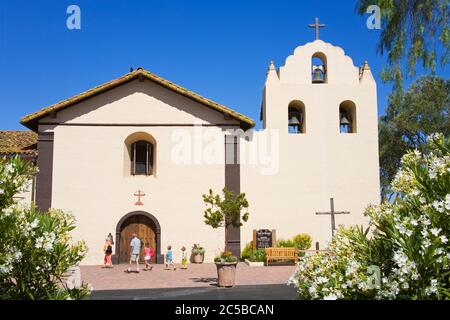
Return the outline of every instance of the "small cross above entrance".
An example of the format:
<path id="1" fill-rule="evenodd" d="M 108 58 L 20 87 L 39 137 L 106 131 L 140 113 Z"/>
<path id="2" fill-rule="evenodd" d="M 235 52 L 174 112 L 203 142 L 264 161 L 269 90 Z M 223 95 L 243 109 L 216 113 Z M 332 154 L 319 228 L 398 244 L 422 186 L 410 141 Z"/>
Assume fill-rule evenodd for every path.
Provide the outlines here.
<path id="1" fill-rule="evenodd" d="M 315 20 L 315 22 L 316 23 L 307 25 L 311 28 L 315 28 L 316 41 L 317 40 L 319 39 L 319 28 L 323 28 L 327 26 L 324 24 L 319 24 L 319 18 L 316 17 Z"/>
<path id="2" fill-rule="evenodd" d="M 316 215 L 330 215 L 331 217 L 331 222 L 332 236 L 336 235 L 335 234 L 336 229 L 335 222 L 335 215 L 342 214 L 350 214 L 350 212 L 344 211 L 338 212 L 334 211 L 334 199 L 332 198 L 330 198 L 330 205 L 331 209 L 330 212 L 316 212 Z"/>
<path id="3" fill-rule="evenodd" d="M 138 192 L 136 192 L 135 191 L 134 196 L 138 197 L 138 201 L 134 204 L 137 206 L 141 206 L 145 205 L 141 202 L 141 197 L 145 196 L 145 192 L 144 194 L 141 190 L 138 190 Z"/>

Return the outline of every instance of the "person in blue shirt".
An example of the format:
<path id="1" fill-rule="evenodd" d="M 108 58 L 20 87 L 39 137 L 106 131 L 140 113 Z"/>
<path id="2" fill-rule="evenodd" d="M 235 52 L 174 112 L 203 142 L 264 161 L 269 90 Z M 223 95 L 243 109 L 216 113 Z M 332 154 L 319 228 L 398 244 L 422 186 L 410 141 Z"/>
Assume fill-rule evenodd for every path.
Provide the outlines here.
<path id="1" fill-rule="evenodd" d="M 134 233 L 130 244 L 131 248 L 131 253 L 129 265 L 128 272 L 131 272 L 131 268 L 132 262 L 135 262 L 136 264 L 136 272 L 139 272 L 139 258 L 141 246 L 141 240 L 139 239 L 138 238 L 136 234 Z"/>
<path id="2" fill-rule="evenodd" d="M 166 264 L 166 270 L 169 270 L 169 266 L 172 266 L 174 271 L 176 270 L 176 268 L 173 261 L 173 255 L 172 248 L 170 245 L 167 247 L 167 251 L 165 256 Z"/>

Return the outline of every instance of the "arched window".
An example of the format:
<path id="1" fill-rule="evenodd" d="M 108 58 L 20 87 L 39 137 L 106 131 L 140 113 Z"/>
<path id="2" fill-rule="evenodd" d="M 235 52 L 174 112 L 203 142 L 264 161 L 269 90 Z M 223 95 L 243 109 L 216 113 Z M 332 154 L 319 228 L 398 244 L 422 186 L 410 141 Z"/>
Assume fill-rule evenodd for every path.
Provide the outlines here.
<path id="1" fill-rule="evenodd" d="M 343 102 L 342 102 L 339 107 L 339 119 L 340 133 L 356 133 L 357 131 L 356 120 L 356 106 L 354 102 L 348 100 Z"/>
<path id="2" fill-rule="evenodd" d="M 288 107 L 288 132 L 291 134 L 297 134 L 304 133 L 306 132 L 305 119 L 305 106 L 303 102 L 296 100 L 290 103 Z"/>
<path id="3" fill-rule="evenodd" d="M 139 175 L 148 176 L 155 175 L 156 169 L 156 141 L 150 134 L 143 132 L 137 132 L 132 134 L 125 139 L 125 175 L 137 176 Z"/>
<path id="4" fill-rule="evenodd" d="M 324 53 L 320 52 L 316 52 L 312 57 L 311 67 L 312 77 L 312 83 L 327 83 L 327 59 Z"/>
<path id="5" fill-rule="evenodd" d="M 131 158 L 132 166 L 131 164 L 132 175 L 152 175 L 153 171 L 153 145 L 146 141 L 138 141 L 132 144 L 131 153 Z"/>

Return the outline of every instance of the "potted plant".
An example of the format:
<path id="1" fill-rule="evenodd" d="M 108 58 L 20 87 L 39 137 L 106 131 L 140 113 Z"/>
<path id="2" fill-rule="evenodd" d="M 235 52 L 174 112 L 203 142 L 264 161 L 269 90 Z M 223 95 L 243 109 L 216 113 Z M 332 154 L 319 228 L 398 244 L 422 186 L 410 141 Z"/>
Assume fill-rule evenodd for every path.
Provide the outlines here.
<path id="1" fill-rule="evenodd" d="M 218 275 L 218 287 L 230 287 L 234 286 L 235 282 L 235 278 L 236 268 L 238 262 L 238 258 L 229 251 L 225 251 L 218 256 L 214 259 L 217 269 Z"/>
<path id="2" fill-rule="evenodd" d="M 207 208 L 204 213 L 205 223 L 215 229 L 221 227 L 225 228 L 225 251 L 219 256 L 215 258 L 218 274 L 218 283 L 220 287 L 229 287 L 234 285 L 235 274 L 238 258 L 234 256 L 227 244 L 227 231 L 229 226 L 238 227 L 243 225 L 241 221 L 248 222 L 249 215 L 248 211 L 241 215 L 242 210 L 246 211 L 249 206 L 245 193 L 241 193 L 237 194 L 225 188 L 222 190 L 223 196 L 216 194 L 210 189 L 208 194 L 203 195 L 203 200 L 207 206 Z"/>
<path id="3" fill-rule="evenodd" d="M 198 244 L 194 244 L 192 248 L 191 255 L 191 260 L 193 263 L 200 264 L 204 262 L 204 259 L 205 249 Z"/>

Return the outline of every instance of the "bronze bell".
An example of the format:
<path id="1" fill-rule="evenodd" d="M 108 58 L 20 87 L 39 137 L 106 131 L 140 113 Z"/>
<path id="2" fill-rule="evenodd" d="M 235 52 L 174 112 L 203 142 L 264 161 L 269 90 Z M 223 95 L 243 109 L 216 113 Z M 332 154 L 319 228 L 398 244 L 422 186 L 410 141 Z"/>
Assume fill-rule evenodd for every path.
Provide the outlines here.
<path id="1" fill-rule="evenodd" d="M 289 125 L 292 126 L 299 126 L 300 124 L 300 122 L 296 116 L 292 116 L 290 120 L 289 121 Z"/>
<path id="2" fill-rule="evenodd" d="M 340 125 L 343 126 L 349 126 L 351 123 L 348 119 L 346 114 L 341 114 Z"/>
<path id="3" fill-rule="evenodd" d="M 312 82 L 315 83 L 324 83 L 325 81 L 325 73 L 322 66 L 314 66 L 313 71 L 312 78 Z"/>
<path id="4" fill-rule="evenodd" d="M 300 127 L 301 123 L 297 117 L 297 116 L 294 115 L 290 118 L 289 123 L 289 132 L 292 133 L 300 133 Z"/>

